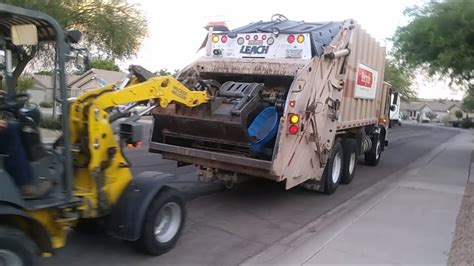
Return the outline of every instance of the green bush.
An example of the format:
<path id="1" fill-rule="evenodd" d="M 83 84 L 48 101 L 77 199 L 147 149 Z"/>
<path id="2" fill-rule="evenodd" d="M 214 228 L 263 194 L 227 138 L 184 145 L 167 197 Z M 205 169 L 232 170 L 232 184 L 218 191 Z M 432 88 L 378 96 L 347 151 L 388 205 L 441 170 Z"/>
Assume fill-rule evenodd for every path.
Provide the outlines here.
<path id="1" fill-rule="evenodd" d="M 56 118 L 49 117 L 45 117 L 40 121 L 39 126 L 39 127 L 48 129 L 57 130 L 61 130 L 62 128 L 60 120 Z"/>
<path id="2" fill-rule="evenodd" d="M 53 103 L 49 102 L 40 102 L 39 105 L 40 107 L 47 108 L 51 108 L 53 107 Z"/>
<path id="3" fill-rule="evenodd" d="M 470 128 L 474 126 L 474 124 L 471 119 L 472 118 L 464 118 L 461 123 L 461 127 L 465 129 L 466 129 Z"/>

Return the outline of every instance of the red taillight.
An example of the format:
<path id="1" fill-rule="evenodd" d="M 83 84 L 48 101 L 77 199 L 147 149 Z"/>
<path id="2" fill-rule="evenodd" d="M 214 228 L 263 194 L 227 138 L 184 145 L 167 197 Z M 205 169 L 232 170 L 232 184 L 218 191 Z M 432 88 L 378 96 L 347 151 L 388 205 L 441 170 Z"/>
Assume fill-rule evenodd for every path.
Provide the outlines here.
<path id="1" fill-rule="evenodd" d="M 254 35 L 253 39 L 254 37 L 254 40 L 258 40 L 259 36 L 258 38 L 258 35 Z"/>
<path id="2" fill-rule="evenodd" d="M 290 125 L 289 129 L 289 133 L 292 134 L 297 134 L 299 129 L 298 130 L 298 126 L 293 124 L 291 125 Z"/>
<path id="3" fill-rule="evenodd" d="M 296 102 L 293 100 L 289 102 L 289 106 L 291 107 L 295 107 Z"/>
<path id="4" fill-rule="evenodd" d="M 246 35 L 245 39 L 248 40 L 250 39 L 250 35 Z"/>
<path id="5" fill-rule="evenodd" d="M 226 43 L 228 39 L 229 38 L 225 35 L 224 34 L 221 38 L 221 42 L 224 43 Z"/>
<path id="6" fill-rule="evenodd" d="M 288 43 L 293 43 L 295 40 L 295 36 L 293 35 L 289 35 L 287 38 Z"/>
<path id="7" fill-rule="evenodd" d="M 262 40 L 266 40 L 267 36 L 266 35 L 262 35 L 261 39 L 262 37 Z"/>

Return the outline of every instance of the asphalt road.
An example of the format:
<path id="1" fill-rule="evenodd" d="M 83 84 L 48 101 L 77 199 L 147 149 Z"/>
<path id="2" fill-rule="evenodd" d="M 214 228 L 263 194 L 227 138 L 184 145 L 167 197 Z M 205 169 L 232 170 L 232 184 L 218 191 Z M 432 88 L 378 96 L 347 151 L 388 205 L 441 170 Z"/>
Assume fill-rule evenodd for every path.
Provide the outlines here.
<path id="1" fill-rule="evenodd" d="M 133 165 L 133 173 L 151 170 L 173 173 L 179 176 L 177 185 L 188 194 L 188 217 L 186 227 L 176 247 L 170 252 L 159 257 L 150 257 L 135 253 L 125 242 L 102 235 L 84 235 L 72 232 L 69 237 L 67 246 L 57 252 L 55 257 L 43 260 L 45 265 L 136 265 L 191 264 L 235 265 L 264 250 L 273 243 L 294 232 L 333 208 L 350 199 L 358 193 L 412 162 L 432 149 L 457 134 L 457 131 L 438 127 L 406 125 L 392 129 L 389 134 L 389 146 L 382 156 L 381 161 L 377 167 L 370 167 L 359 164 L 354 181 L 349 185 L 340 186 L 335 194 L 329 196 L 311 192 L 298 188 L 285 191 L 282 185 L 264 180 L 256 180 L 237 186 L 229 191 L 219 184 L 202 184 L 197 182 L 194 167 L 177 168 L 175 162 L 162 160 L 159 155 L 147 153 L 147 146 L 126 152 Z"/>

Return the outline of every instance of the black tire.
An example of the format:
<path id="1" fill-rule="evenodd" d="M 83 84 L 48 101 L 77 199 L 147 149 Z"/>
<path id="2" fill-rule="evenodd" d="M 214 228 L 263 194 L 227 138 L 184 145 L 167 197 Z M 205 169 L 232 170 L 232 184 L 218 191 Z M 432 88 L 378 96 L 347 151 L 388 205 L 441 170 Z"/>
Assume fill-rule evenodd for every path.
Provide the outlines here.
<path id="1" fill-rule="evenodd" d="M 380 160 L 381 154 L 383 149 L 382 145 L 383 145 L 381 138 L 378 135 L 376 139 L 373 139 L 373 145 L 375 145 L 374 149 L 368 152 L 364 155 L 365 159 L 365 164 L 369 166 L 377 166 Z"/>
<path id="2" fill-rule="evenodd" d="M 0 265 L 16 265 L 31 266 L 35 266 L 39 264 L 39 255 L 37 251 L 37 247 L 33 241 L 22 231 L 11 227 L 0 226 L 0 252 L 0 261 Z M 8 261 L 12 259 L 16 261 Z"/>
<path id="3" fill-rule="evenodd" d="M 342 172 L 342 168 L 343 162 L 342 164 L 343 156 L 343 150 L 342 145 L 340 139 L 336 139 L 336 140 L 331 151 L 330 158 L 329 158 L 324 171 L 323 176 L 323 177 L 325 181 L 324 193 L 329 195 L 334 193 L 337 189 L 341 180 Z M 336 156 L 340 156 L 340 163 L 339 176 L 336 180 L 336 181 L 332 178 L 333 176 L 333 164 L 334 166 Z"/>
<path id="4" fill-rule="evenodd" d="M 185 224 L 186 212 L 184 200 L 172 189 L 167 189 L 160 192 L 153 200 L 150 205 L 141 229 L 141 237 L 136 241 L 132 242 L 135 249 L 140 252 L 150 255 L 157 256 L 167 252 L 174 247 L 181 234 Z M 174 223 L 178 227 L 176 232 L 169 240 L 161 241 L 155 236 L 156 219 L 162 209 L 165 213 L 168 208 L 173 210 L 177 208 L 179 209 L 180 213 L 174 215 L 179 215 L 180 218 L 178 226 Z"/>
<path id="5" fill-rule="evenodd" d="M 78 220 L 77 224 L 73 227 L 73 230 L 79 233 L 86 234 L 97 234 L 104 233 L 106 230 L 107 217 L 101 217 L 99 218 L 92 218 L 86 219 L 82 218 Z"/>
<path id="6" fill-rule="evenodd" d="M 357 144 L 356 140 L 351 138 L 348 138 L 343 140 L 342 144 L 343 152 L 343 167 L 341 180 L 341 184 L 348 184 L 352 181 L 356 171 L 357 167 L 357 159 L 358 155 L 357 150 Z"/>

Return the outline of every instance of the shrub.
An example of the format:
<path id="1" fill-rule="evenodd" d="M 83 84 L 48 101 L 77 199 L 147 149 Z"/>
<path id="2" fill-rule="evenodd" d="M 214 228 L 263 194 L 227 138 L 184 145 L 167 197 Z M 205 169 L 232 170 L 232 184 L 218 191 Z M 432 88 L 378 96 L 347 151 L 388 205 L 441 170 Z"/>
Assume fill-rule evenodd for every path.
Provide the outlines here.
<path id="1" fill-rule="evenodd" d="M 445 115 L 446 116 L 442 116 L 441 119 L 441 124 L 442 122 L 445 126 L 449 125 L 449 116 Z"/>
<path id="2" fill-rule="evenodd" d="M 460 119 L 464 116 L 463 115 L 462 111 L 458 110 L 456 110 L 455 113 L 455 117 L 459 119 Z"/>
<path id="3" fill-rule="evenodd" d="M 53 103 L 49 102 L 40 102 L 39 105 L 40 107 L 47 108 L 51 108 L 53 107 Z"/>
<path id="4" fill-rule="evenodd" d="M 45 117 L 40 121 L 39 126 L 39 127 L 49 129 L 57 130 L 61 130 L 62 128 L 60 120 L 56 118 L 49 117 Z"/>
<path id="5" fill-rule="evenodd" d="M 466 129 L 470 128 L 474 126 L 474 124 L 471 119 L 472 118 L 464 118 L 461 123 L 461 127 L 465 129 Z"/>

